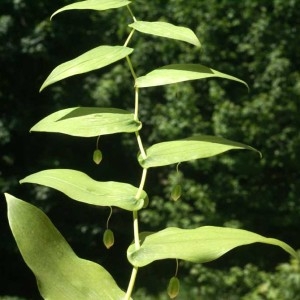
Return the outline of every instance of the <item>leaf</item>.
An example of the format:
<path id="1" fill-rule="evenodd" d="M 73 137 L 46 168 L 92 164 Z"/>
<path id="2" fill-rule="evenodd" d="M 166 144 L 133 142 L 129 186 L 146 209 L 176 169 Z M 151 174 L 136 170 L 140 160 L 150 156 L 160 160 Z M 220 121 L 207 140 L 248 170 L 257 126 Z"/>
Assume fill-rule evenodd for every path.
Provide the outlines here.
<path id="1" fill-rule="evenodd" d="M 73 9 L 79 10 L 84 9 L 99 10 L 97 11 L 105 10 L 122 7 L 126 5 L 130 4 L 130 1 L 124 0 L 100 0 L 102 1 L 96 0 L 88 0 L 86 1 L 82 1 L 67 5 L 58 10 L 53 13 L 50 19 L 52 19 L 54 15 L 55 15 L 61 12 L 69 10 L 75 10 Z"/>
<path id="2" fill-rule="evenodd" d="M 267 238 L 252 232 L 240 229 L 208 226 L 204 226 L 194 229 L 182 229 L 171 227 L 147 236 L 139 249 L 135 251 L 135 244 L 130 245 L 127 251 L 127 257 L 131 264 L 137 267 L 143 267 L 157 260 L 172 258 L 180 259 L 197 263 L 205 263 L 216 259 L 231 250 L 239 246 L 255 243 L 263 243 L 278 246 L 299 260 L 297 252 L 285 243 L 279 240 L 271 238 Z"/>
<path id="3" fill-rule="evenodd" d="M 110 274 L 101 266 L 93 262 L 79 258 L 73 251 L 67 242 L 45 214 L 41 210 L 30 204 L 18 199 L 11 195 L 5 194 L 8 207 L 8 218 L 11 229 L 20 251 L 24 260 L 36 277 L 40 293 L 44 299 L 53 300 L 72 300 L 76 299 L 80 300 L 109 299 L 113 300 L 118 299 L 123 299 L 125 294 L 118 286 Z"/>
<path id="4" fill-rule="evenodd" d="M 138 77 L 135 83 L 136 87 L 140 88 L 156 86 L 171 84 L 181 82 L 193 80 L 197 80 L 212 77 L 218 77 L 236 81 L 248 86 L 245 82 L 237 78 L 230 75 L 225 74 L 210 68 L 204 66 L 199 64 L 172 64 L 154 70 L 144 76 Z"/>
<path id="5" fill-rule="evenodd" d="M 56 67 L 50 74 L 42 85 L 40 91 L 51 84 L 61 80 L 75 75 L 84 73 L 104 67 L 113 63 L 127 56 L 134 51 L 132 49 L 127 47 L 121 46 L 100 46 L 88 51 L 81 55 Z"/>
<path id="6" fill-rule="evenodd" d="M 76 170 L 62 169 L 50 169 L 35 173 L 26 177 L 19 182 L 22 183 L 35 183 L 53 188 L 65 194 L 74 200 L 94 205 L 105 206 L 116 206 L 131 211 L 141 209 L 144 204 L 144 200 L 147 196 L 145 192 L 143 191 L 139 199 L 134 198 L 138 190 L 137 188 L 129 184 L 111 181 L 107 182 L 100 182 L 94 180 L 85 174 Z"/>
<path id="7" fill-rule="evenodd" d="M 155 144 L 146 150 L 147 158 L 143 159 L 142 155 L 139 155 L 138 158 L 140 165 L 144 168 L 156 167 L 168 165 L 185 161 L 210 157 L 217 155 L 229 150 L 234 149 L 243 149 L 252 150 L 261 153 L 253 148 L 244 144 L 232 141 L 219 137 L 204 135 L 196 135 L 189 138 L 184 139 L 175 141 L 164 142 Z"/>
<path id="8" fill-rule="evenodd" d="M 82 107 L 75 107 L 61 110 L 50 115 L 44 118 L 31 128 L 31 131 L 44 132 L 53 132 L 66 134 L 74 136 L 89 137 L 124 132 L 137 132 L 141 127 L 141 123 L 134 120 L 134 115 L 124 110 L 113 108 L 104 108 Z"/>
<path id="9" fill-rule="evenodd" d="M 202 46 L 201 45 L 197 37 L 194 32 L 190 29 L 185 27 L 177 26 L 169 23 L 163 22 L 153 22 L 137 21 L 129 25 L 129 27 L 133 28 L 140 32 L 157 36 L 183 41 L 194 45 L 198 47 Z"/>

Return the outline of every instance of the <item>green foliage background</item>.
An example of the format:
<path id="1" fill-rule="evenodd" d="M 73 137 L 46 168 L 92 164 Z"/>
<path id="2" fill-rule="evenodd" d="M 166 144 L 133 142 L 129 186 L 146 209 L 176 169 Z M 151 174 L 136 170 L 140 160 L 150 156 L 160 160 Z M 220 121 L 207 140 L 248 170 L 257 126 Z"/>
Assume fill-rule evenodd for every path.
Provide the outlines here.
<path id="1" fill-rule="evenodd" d="M 236 83 L 217 79 L 143 90 L 140 109 L 144 140 L 151 143 L 185 137 L 194 133 L 215 134 L 251 145 L 260 150 L 264 156 L 261 160 L 244 152 L 234 152 L 206 160 L 180 164 L 178 177 L 175 166 L 151 171 L 146 188 L 150 197 L 150 207 L 141 214 L 142 230 L 160 229 L 173 225 L 188 228 L 204 225 L 224 225 L 252 230 L 266 236 L 271 235 L 299 248 L 300 208 L 300 132 L 299 105 L 300 87 L 299 58 L 300 2 L 295 0 L 253 1 L 154 0 L 150 1 L 134 0 L 141 10 L 134 12 L 137 18 L 151 21 L 162 20 L 193 28 L 203 45 L 200 51 L 191 46 L 148 36 L 134 35 L 137 50 L 131 58 L 140 75 L 163 64 L 182 63 L 201 63 L 245 80 L 250 85 L 250 92 Z M 121 24 L 128 20 L 122 9 L 103 13 L 89 12 L 84 14 L 75 12 L 58 16 L 50 23 L 49 18 L 52 12 L 71 1 L 2 0 L 0 4 L 0 191 L 20 195 L 43 209 L 65 236 L 79 256 L 99 262 L 110 271 L 121 287 L 126 287 L 130 272 L 124 251 L 131 240 L 130 214 L 115 209 L 110 225 L 115 232 L 116 244 L 109 252 L 101 245 L 101 237 L 109 210 L 71 202 L 56 192 L 45 187 L 19 186 L 18 180 L 42 169 L 57 167 L 78 169 L 99 180 L 118 180 L 136 184 L 140 176 L 136 158 L 135 140 L 128 135 L 101 138 L 100 145 L 104 157 L 100 168 L 93 163 L 92 156 L 96 141 L 92 139 L 65 138 L 59 135 L 43 135 L 27 132 L 35 123 L 52 112 L 62 108 L 74 106 L 110 106 L 132 109 L 133 94 L 129 71 L 120 63 L 87 75 L 77 76 L 52 86 L 39 95 L 38 89 L 50 70 L 58 64 L 101 44 L 123 44 L 128 32 Z M 179 276 L 184 282 L 181 299 L 254 299 L 298 299 L 300 283 L 299 266 L 295 263 L 285 263 L 288 259 L 286 255 L 268 246 L 254 245 L 228 254 L 216 262 L 204 265 L 181 265 Z M 0 262 L 1 276 L 0 294 L 39 299 L 33 276 L 22 261 L 8 227 L 4 204 L 1 200 Z M 137 285 L 145 287 L 136 292 L 136 299 L 164 299 L 162 294 L 176 266 L 173 261 L 155 263 L 141 271 Z M 179 179 L 183 188 L 183 198 L 175 203 L 169 201 L 171 188 Z"/>

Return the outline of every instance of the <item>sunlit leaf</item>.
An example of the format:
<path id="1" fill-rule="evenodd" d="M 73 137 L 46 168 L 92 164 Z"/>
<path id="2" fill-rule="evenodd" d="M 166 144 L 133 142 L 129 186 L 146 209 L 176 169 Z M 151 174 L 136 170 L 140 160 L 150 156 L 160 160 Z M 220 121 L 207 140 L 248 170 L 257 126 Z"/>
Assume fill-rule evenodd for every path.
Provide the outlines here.
<path id="1" fill-rule="evenodd" d="M 31 128 L 31 131 L 46 132 L 53 132 L 66 134 L 74 136 L 89 137 L 124 132 L 133 132 L 138 131 L 141 127 L 141 123 L 134 120 L 134 115 L 127 111 L 114 108 L 104 108 L 82 107 L 75 107 L 73 108 L 63 109 L 44 118 Z"/>
<path id="2" fill-rule="evenodd" d="M 237 78 L 230 75 L 225 74 L 210 68 L 204 66 L 199 64 L 175 64 L 171 65 L 168 65 L 154 70 L 147 74 L 136 79 L 135 85 L 140 88 L 157 86 L 170 84 L 192 80 L 196 80 L 213 77 L 217 77 L 236 81 L 248 86 L 245 82 Z"/>
<path id="3" fill-rule="evenodd" d="M 110 274 L 101 266 L 93 262 L 79 258 L 73 251 L 67 242 L 45 214 L 40 209 L 9 194 L 5 194 L 8 208 L 8 218 L 11 229 L 20 251 L 24 260 L 36 277 L 40 293 L 44 299 L 53 300 L 66 300 L 83 299 L 87 300 L 102 299 L 123 299 L 125 294 L 118 286 Z"/>
<path id="4" fill-rule="evenodd" d="M 263 243 L 278 246 L 294 257 L 299 259 L 297 252 L 284 242 L 273 238 L 267 238 L 252 232 L 240 229 L 220 227 L 205 226 L 194 229 L 180 229 L 171 227 L 145 237 L 140 249 L 136 250 L 134 243 L 128 248 L 127 253 L 128 259 L 132 265 L 139 267 L 145 266 L 157 260 L 172 258 L 180 259 L 197 263 L 205 263 L 216 259 L 231 250 L 239 246 L 255 243 Z"/>
<path id="5" fill-rule="evenodd" d="M 137 188 L 129 184 L 118 182 L 108 181 L 110 182 L 100 182 L 94 180 L 84 173 L 75 170 L 63 169 L 49 169 L 32 174 L 21 180 L 20 183 L 35 183 L 53 188 L 65 194 L 74 200 L 94 205 L 105 206 L 116 206 L 131 211 L 141 209 L 144 204 L 144 200 L 147 196 L 145 192 L 142 193 L 139 199 L 135 198 L 138 190 Z"/>
<path id="6" fill-rule="evenodd" d="M 199 41 L 197 37 L 194 32 L 190 29 L 185 27 L 177 26 L 174 25 L 169 23 L 163 22 L 151 22 L 141 21 L 137 21 L 129 25 L 129 27 L 133 28 L 140 32 L 157 36 L 183 41 L 194 45 L 198 47 L 200 47 L 201 46 Z"/>
<path id="7" fill-rule="evenodd" d="M 52 14 L 51 18 L 55 15 L 61 12 L 69 10 L 75 10 L 88 9 L 101 11 L 102 10 L 106 10 L 110 9 L 117 8 L 130 4 L 130 1 L 124 0 L 100 0 L 102 1 L 96 0 L 88 0 L 86 1 L 82 1 L 74 3 L 68 5 L 63 7 Z"/>
<path id="8" fill-rule="evenodd" d="M 133 49 L 127 47 L 121 46 L 100 46 L 88 51 L 81 55 L 56 67 L 50 74 L 42 85 L 40 91 L 51 84 L 66 78 L 79 74 L 84 73 L 104 67 L 113 63 L 127 56 L 132 53 Z"/>
<path id="9" fill-rule="evenodd" d="M 175 141 L 164 142 L 156 144 L 146 149 L 147 158 L 143 159 L 142 155 L 139 155 L 138 158 L 139 162 L 143 168 L 155 167 L 168 165 L 181 162 L 186 161 L 210 157 L 217 155 L 229 150 L 236 149 L 245 149 L 255 151 L 259 153 L 257 150 L 251 147 L 244 144 L 228 140 L 220 137 L 203 135 L 196 135 L 189 138 L 184 139 Z"/>

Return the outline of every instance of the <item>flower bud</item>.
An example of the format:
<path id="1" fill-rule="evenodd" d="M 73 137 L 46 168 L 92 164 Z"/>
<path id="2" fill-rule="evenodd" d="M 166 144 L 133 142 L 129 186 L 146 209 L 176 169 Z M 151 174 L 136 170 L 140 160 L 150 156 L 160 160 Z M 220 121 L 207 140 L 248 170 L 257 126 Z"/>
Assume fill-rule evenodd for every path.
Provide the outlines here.
<path id="1" fill-rule="evenodd" d="M 99 164 L 101 162 L 102 158 L 102 152 L 98 149 L 96 149 L 93 154 L 93 161 L 97 164 Z"/>
<path id="2" fill-rule="evenodd" d="M 175 201 L 177 201 L 181 196 L 181 186 L 178 184 L 176 184 L 173 188 L 171 192 L 171 198 Z"/>
<path id="3" fill-rule="evenodd" d="M 175 276 L 174 276 L 170 279 L 169 284 L 167 290 L 168 294 L 170 298 L 171 299 L 175 299 L 179 292 L 180 287 L 180 283 L 178 278 Z"/>
<path id="4" fill-rule="evenodd" d="M 113 232 L 109 229 L 106 229 L 103 236 L 103 242 L 107 249 L 111 248 L 113 246 L 114 242 L 114 236 Z"/>

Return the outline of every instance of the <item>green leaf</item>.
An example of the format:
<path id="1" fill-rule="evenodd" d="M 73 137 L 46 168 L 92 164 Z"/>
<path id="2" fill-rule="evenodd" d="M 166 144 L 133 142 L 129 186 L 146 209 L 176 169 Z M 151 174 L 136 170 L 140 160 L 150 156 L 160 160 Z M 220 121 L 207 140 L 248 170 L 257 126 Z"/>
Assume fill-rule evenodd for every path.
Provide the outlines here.
<path id="1" fill-rule="evenodd" d="M 100 10 L 105 10 L 122 7 L 126 5 L 130 4 L 131 1 L 123 0 L 100 0 L 102 1 L 96 0 L 88 0 L 86 1 L 82 1 L 67 5 L 56 11 L 52 14 L 51 18 L 52 20 L 53 16 L 61 12 L 69 10 L 74 10 L 88 9 L 102 11 Z"/>
<path id="2" fill-rule="evenodd" d="M 74 136 L 87 137 L 92 137 L 101 135 L 125 132 L 133 132 L 138 131 L 141 127 L 141 123 L 134 120 L 134 115 L 127 111 L 114 108 L 104 108 L 82 107 L 75 107 L 61 110 L 50 115 L 44 118 L 31 128 L 31 131 L 46 132 L 53 132 L 66 134 Z"/>
<path id="3" fill-rule="evenodd" d="M 63 169 L 50 169 L 35 173 L 26 177 L 19 182 L 22 183 L 34 183 L 50 187 L 60 191 L 72 199 L 89 204 L 103 206 L 115 206 L 132 211 L 141 209 L 144 204 L 144 200 L 147 196 L 145 192 L 143 191 L 140 198 L 136 199 L 136 195 L 138 191 L 137 188 L 129 184 L 118 182 L 108 181 L 110 182 L 103 182 L 95 181 L 84 173 L 75 170 Z"/>
<path id="4" fill-rule="evenodd" d="M 154 70 L 144 76 L 138 77 L 136 80 L 135 85 L 140 88 L 156 86 L 171 84 L 181 82 L 193 80 L 197 80 L 212 77 L 218 77 L 236 81 L 248 86 L 245 82 L 235 77 L 220 72 L 202 65 L 198 64 L 172 64 Z"/>
<path id="5" fill-rule="evenodd" d="M 185 161 L 210 157 L 217 155 L 229 150 L 234 149 L 243 149 L 252 150 L 261 153 L 253 148 L 244 144 L 232 141 L 219 137 L 203 135 L 196 135 L 189 138 L 184 139 L 175 141 L 164 142 L 155 144 L 146 150 L 147 157 L 144 160 L 141 154 L 138 158 L 140 165 L 144 168 L 156 167 L 168 165 Z"/>
<path id="6" fill-rule="evenodd" d="M 195 46 L 200 47 L 201 45 L 197 37 L 194 32 L 190 29 L 185 27 L 177 26 L 169 23 L 163 22 L 153 22 L 137 21 L 129 25 L 129 27 L 133 28 L 140 32 L 157 36 L 169 38 L 186 42 L 195 45 Z"/>
<path id="7" fill-rule="evenodd" d="M 73 251 L 67 242 L 45 214 L 41 210 L 30 204 L 18 199 L 11 195 L 5 193 L 8 209 L 8 218 L 11 229 L 20 251 L 24 260 L 28 266 L 33 272 L 37 279 L 38 287 L 42 297 L 49 300 L 72 300 L 76 299 L 80 300 L 109 299 L 123 299 L 125 294 L 118 286 L 110 274 L 101 266 L 93 262 L 79 258 Z"/>
<path id="8" fill-rule="evenodd" d="M 172 258 L 180 259 L 197 263 L 205 263 L 216 259 L 236 247 L 254 243 L 263 243 L 278 246 L 299 260 L 297 252 L 284 242 L 276 239 L 264 237 L 255 233 L 240 229 L 208 226 L 192 229 L 181 229 L 171 227 L 147 236 L 139 249 L 135 251 L 135 244 L 130 245 L 127 251 L 127 257 L 131 264 L 137 267 L 143 267 L 157 260 Z"/>
<path id="9" fill-rule="evenodd" d="M 113 63 L 127 56 L 134 51 L 132 49 L 127 47 L 121 46 L 100 46 L 88 51 L 81 55 L 56 67 L 50 74 L 42 85 L 40 91 L 51 84 L 61 80 L 75 75 L 84 73 L 104 67 Z"/>

